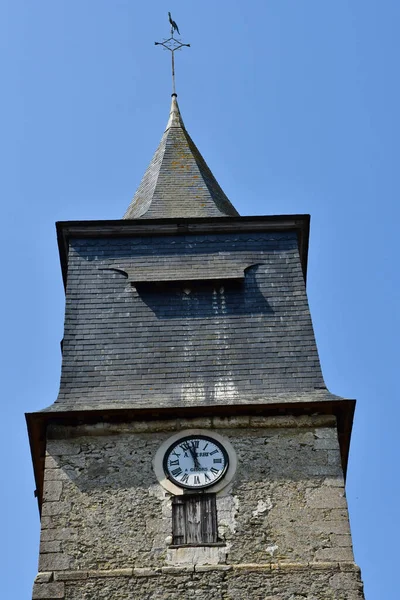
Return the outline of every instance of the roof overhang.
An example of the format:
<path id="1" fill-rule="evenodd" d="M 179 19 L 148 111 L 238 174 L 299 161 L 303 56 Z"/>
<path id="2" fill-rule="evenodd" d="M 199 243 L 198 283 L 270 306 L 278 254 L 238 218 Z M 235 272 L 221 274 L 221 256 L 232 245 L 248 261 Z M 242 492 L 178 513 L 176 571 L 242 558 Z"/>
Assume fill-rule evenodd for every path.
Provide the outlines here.
<path id="1" fill-rule="evenodd" d="M 287 232 L 292 231 L 297 232 L 299 252 L 304 278 L 306 282 L 310 221 L 310 215 L 279 215 L 275 216 L 237 217 L 229 217 L 166 219 L 152 219 L 85 221 L 69 221 L 56 223 L 57 235 L 64 286 L 67 281 L 69 240 L 73 238 L 88 238 L 144 236 L 161 236 L 220 233 L 271 232 Z"/>
<path id="2" fill-rule="evenodd" d="M 352 426 L 356 400 L 339 399 L 330 401 L 263 404 L 258 404 L 219 406 L 173 407 L 154 409 L 121 409 L 49 412 L 44 411 L 25 414 L 26 418 L 33 464 L 36 487 L 35 495 L 37 496 L 40 511 L 42 506 L 47 425 L 74 425 L 93 424 L 102 422 L 115 423 L 161 419 L 191 418 L 200 417 L 254 415 L 270 416 L 283 415 L 334 415 L 337 420 L 337 427 L 343 472 L 346 476 Z"/>

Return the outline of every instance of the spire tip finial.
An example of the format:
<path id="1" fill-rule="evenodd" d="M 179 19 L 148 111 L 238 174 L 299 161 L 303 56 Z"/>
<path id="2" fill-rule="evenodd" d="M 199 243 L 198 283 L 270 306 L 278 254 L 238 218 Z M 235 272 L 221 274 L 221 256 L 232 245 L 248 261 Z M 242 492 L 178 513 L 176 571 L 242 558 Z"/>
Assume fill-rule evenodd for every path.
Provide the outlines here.
<path id="1" fill-rule="evenodd" d="M 180 112 L 177 100 L 177 96 L 176 92 L 171 94 L 172 101 L 171 99 L 171 104 L 169 118 L 166 129 L 167 131 L 171 127 L 184 127 L 183 121 Z"/>
<path id="2" fill-rule="evenodd" d="M 179 36 L 180 34 L 179 29 L 175 21 L 172 20 L 171 14 L 172 13 L 168 12 L 169 21 L 171 25 L 171 37 L 160 42 L 155 42 L 155 45 L 162 45 L 163 47 L 171 52 L 172 68 L 172 86 L 173 94 L 177 95 L 176 94 L 175 83 L 175 67 L 174 54 L 176 50 L 179 50 L 183 47 L 190 47 L 190 44 L 183 43 L 179 40 L 174 37 L 174 33 L 176 30 Z"/>

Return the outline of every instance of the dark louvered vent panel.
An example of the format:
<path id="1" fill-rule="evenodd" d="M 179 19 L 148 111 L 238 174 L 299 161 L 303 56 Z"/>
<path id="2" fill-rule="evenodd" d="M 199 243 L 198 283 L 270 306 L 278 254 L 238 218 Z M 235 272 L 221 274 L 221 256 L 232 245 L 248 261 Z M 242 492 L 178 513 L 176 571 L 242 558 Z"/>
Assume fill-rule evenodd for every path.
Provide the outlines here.
<path id="1" fill-rule="evenodd" d="M 215 494 L 202 494 L 200 495 L 192 495 L 178 496 L 174 497 L 172 507 L 173 545 L 184 545 L 210 544 L 218 542 L 217 529 L 217 520 L 216 499 Z"/>

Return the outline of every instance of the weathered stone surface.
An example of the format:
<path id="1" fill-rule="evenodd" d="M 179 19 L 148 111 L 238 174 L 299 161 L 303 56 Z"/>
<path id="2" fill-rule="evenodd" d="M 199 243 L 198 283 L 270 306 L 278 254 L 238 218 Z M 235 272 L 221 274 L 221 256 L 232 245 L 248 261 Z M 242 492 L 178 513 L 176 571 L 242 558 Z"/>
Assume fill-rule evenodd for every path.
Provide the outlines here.
<path id="1" fill-rule="evenodd" d="M 101 570 L 93 571 L 89 571 L 88 574 L 89 577 L 131 577 L 133 573 L 133 568 L 120 568 L 122 569 Z"/>
<path id="2" fill-rule="evenodd" d="M 342 591 L 347 590 L 360 590 L 360 583 L 357 579 L 349 577 L 347 573 L 335 573 L 329 580 L 329 584 L 333 589 Z"/>
<path id="3" fill-rule="evenodd" d="M 194 566 L 177 566 L 175 567 L 171 566 L 167 566 L 161 568 L 162 573 L 166 574 L 181 575 L 186 572 L 194 572 Z"/>
<path id="4" fill-rule="evenodd" d="M 36 575 L 35 582 L 36 583 L 48 583 L 52 581 L 53 579 L 53 572 L 49 571 L 51 572 L 40 572 Z"/>
<path id="5" fill-rule="evenodd" d="M 139 577 L 153 577 L 158 575 L 160 571 L 160 569 L 142 568 L 134 568 L 133 571 L 134 576 Z"/>
<path id="6" fill-rule="evenodd" d="M 238 428 L 265 428 L 269 429 L 276 428 L 328 428 L 329 434 L 325 434 L 326 441 L 333 445 L 333 449 L 337 447 L 336 422 L 336 417 L 332 415 L 274 416 L 251 416 L 242 415 L 236 416 L 183 419 L 172 419 L 145 421 L 134 421 L 127 423 L 100 423 L 71 426 L 49 425 L 48 430 L 48 439 L 59 440 L 92 436 L 109 436 L 115 434 L 144 433 L 178 431 L 186 427 L 191 428 L 231 429 Z M 50 465 L 46 473 L 46 479 L 62 478 L 60 473 L 54 475 L 53 470 L 59 469 L 58 462 L 48 455 L 46 464 Z M 313 443 L 317 448 L 320 440 Z M 313 440 L 313 435 L 309 431 L 309 435 Z M 77 458 L 72 462 L 77 463 Z"/>
<path id="7" fill-rule="evenodd" d="M 332 546 L 345 547 L 351 547 L 352 545 L 351 537 L 349 533 L 348 534 L 340 535 L 336 535 L 334 534 L 330 536 L 330 539 L 332 543 Z"/>
<path id="8" fill-rule="evenodd" d="M 192 419 L 179 419 L 179 429 L 202 428 L 208 429 L 212 427 L 212 418 L 207 418 L 200 417 Z"/>
<path id="9" fill-rule="evenodd" d="M 62 481 L 53 480 L 49 481 L 46 481 L 44 486 L 43 501 L 56 501 L 60 500 L 61 495 L 62 491 Z"/>
<path id="10" fill-rule="evenodd" d="M 198 572 L 204 572 L 217 570 L 220 571 L 227 571 L 232 569 L 234 567 L 231 565 L 226 565 L 220 564 L 218 565 L 196 565 L 195 567 L 195 571 Z"/>
<path id="11" fill-rule="evenodd" d="M 42 508 L 42 517 L 53 516 L 63 514 L 68 514 L 71 508 L 71 503 L 67 502 L 45 501 Z"/>
<path id="12" fill-rule="evenodd" d="M 186 547 L 171 549 L 168 550 L 166 560 L 169 565 L 175 565 L 179 566 L 184 565 L 217 565 L 222 562 L 226 562 L 227 549 L 225 545 L 224 547 Z"/>
<path id="13" fill-rule="evenodd" d="M 58 572 L 54 573 L 54 580 L 57 581 L 63 581 L 78 580 L 87 579 L 89 575 L 87 571 L 68 571 L 64 572 Z"/>
<path id="14" fill-rule="evenodd" d="M 48 542 L 57 540 L 61 541 L 65 540 L 70 539 L 72 534 L 71 529 L 66 527 L 62 528 L 58 528 L 52 527 L 53 521 L 50 521 L 50 528 L 42 529 L 41 538 L 41 542 Z M 50 520 L 50 517 L 45 518 Z"/>
<path id="15" fill-rule="evenodd" d="M 47 452 L 46 451 L 45 464 L 45 468 L 46 472 L 47 472 L 52 469 L 58 469 L 59 467 L 59 465 L 53 455 L 51 455 Z"/>
<path id="16" fill-rule="evenodd" d="M 360 567 L 353 561 L 351 561 L 347 562 L 343 561 L 339 563 L 339 567 L 341 571 L 350 572 L 357 572 L 355 573 L 361 574 L 361 572 Z"/>
<path id="17" fill-rule="evenodd" d="M 74 443 L 75 444 L 70 444 L 68 440 L 52 440 L 51 453 L 52 457 L 62 456 L 64 457 L 70 455 L 76 455 L 81 452 L 81 448 L 78 442 Z"/>
<path id="18" fill-rule="evenodd" d="M 315 557 L 316 560 L 329 561 L 336 561 L 340 562 L 345 561 L 353 561 L 353 554 L 351 546 L 347 548 L 345 547 L 328 547 L 321 549 L 317 550 Z"/>
<path id="19" fill-rule="evenodd" d="M 53 600 L 64 599 L 64 583 L 60 582 L 55 582 L 51 583 L 35 583 L 33 589 L 33 600 Z"/>
<path id="20" fill-rule="evenodd" d="M 321 488 L 309 491 L 306 496 L 306 502 L 308 507 L 313 508 L 327 509 L 338 508 L 346 508 L 347 504 L 344 495 L 344 491 L 339 488 L 333 488 L 326 486 L 321 487 Z"/>
<path id="21" fill-rule="evenodd" d="M 234 417 L 231 416 L 227 417 L 212 417 L 212 426 L 218 428 L 234 428 L 249 427 L 250 423 L 250 416 L 236 416 Z M 265 420 L 264 425 L 265 427 Z"/>
<path id="22" fill-rule="evenodd" d="M 315 448 L 318 449 L 328 449 L 326 450 L 336 449 L 336 447 L 337 443 L 335 439 L 323 438 L 321 439 L 316 440 L 315 444 Z"/>
<path id="23" fill-rule="evenodd" d="M 59 500 L 46 501 L 43 506 L 40 571 L 54 572 L 54 581 L 65 584 L 66 600 L 88 598 L 121 600 L 128 597 L 177 600 L 183 598 L 238 600 L 263 598 L 325 600 L 360 600 L 359 573 L 349 566 L 353 558 L 336 431 L 321 418 L 320 426 L 315 418 L 259 418 L 251 428 L 249 417 L 214 420 L 210 428 L 227 437 L 234 446 L 238 459 L 237 473 L 231 484 L 217 499 L 219 538 L 223 546 L 192 548 L 171 548 L 171 496 L 158 482 L 152 469 L 152 460 L 158 448 L 181 423 L 176 419 L 173 430 L 161 425 L 147 429 L 126 424 L 102 424 L 101 429 L 81 425 L 78 436 L 68 429 L 68 438 L 60 439 L 61 429 L 52 432 L 58 439 L 49 439 L 47 446 L 50 471 L 57 477 L 48 482 L 53 494 L 61 490 Z M 210 423 L 187 419 L 180 425 L 191 428 Z M 328 440 L 337 449 L 320 447 L 321 440 Z M 319 467 L 319 475 L 310 475 L 310 466 Z M 54 446 L 57 469 L 51 460 Z"/>
<path id="24" fill-rule="evenodd" d="M 50 553 L 56 553 L 61 551 L 61 542 L 59 541 L 50 541 L 48 542 L 41 540 L 40 548 L 40 552 L 41 554 Z"/>
<path id="25" fill-rule="evenodd" d="M 71 561 L 69 557 L 65 554 L 59 553 L 47 553 L 43 554 L 40 554 L 39 561 L 39 571 L 60 571 L 69 569 Z"/>
<path id="26" fill-rule="evenodd" d="M 53 520 L 49 517 L 43 516 L 43 514 L 42 513 L 41 522 L 41 530 L 43 531 L 49 528 L 53 527 Z"/>
<path id="27" fill-rule="evenodd" d="M 173 574 L 164 572 L 154 577 L 134 578 L 96 579 L 79 582 L 67 582 L 65 600 L 82 600 L 82 598 L 96 598 L 96 600 L 125 600 L 131 598 L 158 600 L 198 599 L 203 600 L 274 600 L 363 600 L 362 585 L 357 575 L 349 573 L 338 573 L 330 570 L 310 571 L 310 569 L 302 571 L 280 570 L 273 571 L 257 568 L 230 569 L 218 570 L 213 567 L 205 567 L 200 567 L 201 571 L 191 572 L 184 572 L 176 570 Z"/>

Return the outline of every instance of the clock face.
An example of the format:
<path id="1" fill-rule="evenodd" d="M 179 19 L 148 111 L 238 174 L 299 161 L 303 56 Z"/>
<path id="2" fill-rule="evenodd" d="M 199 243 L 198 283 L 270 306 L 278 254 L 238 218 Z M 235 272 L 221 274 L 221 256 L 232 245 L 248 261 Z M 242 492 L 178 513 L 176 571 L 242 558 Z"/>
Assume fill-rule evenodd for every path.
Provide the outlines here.
<path id="1" fill-rule="evenodd" d="M 201 435 L 184 436 L 169 447 L 164 456 L 163 464 L 165 473 L 172 482 L 181 487 L 191 489 L 202 489 L 213 485 L 223 477 L 228 467 L 228 455 L 224 447 L 220 442 L 213 438 Z"/>

